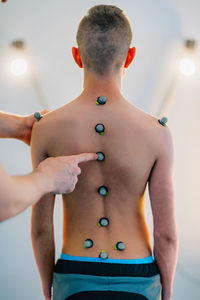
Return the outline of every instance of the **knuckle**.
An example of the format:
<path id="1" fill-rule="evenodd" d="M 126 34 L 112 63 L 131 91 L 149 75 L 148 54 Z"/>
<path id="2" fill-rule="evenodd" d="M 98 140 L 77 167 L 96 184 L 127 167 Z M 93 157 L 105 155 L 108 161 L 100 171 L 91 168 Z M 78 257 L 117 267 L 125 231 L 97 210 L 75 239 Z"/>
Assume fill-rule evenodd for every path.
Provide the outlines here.
<path id="1" fill-rule="evenodd" d="M 77 174 L 80 175 L 81 173 L 81 168 L 79 167 L 77 167 Z"/>
<path id="2" fill-rule="evenodd" d="M 76 167 L 74 167 L 73 171 L 74 175 L 80 174 L 80 169 L 77 165 Z"/>
<path id="3" fill-rule="evenodd" d="M 72 174 L 74 170 L 74 165 L 70 162 L 68 165 L 68 169 Z"/>
<path id="4" fill-rule="evenodd" d="M 71 161 L 68 162 L 68 167 L 71 168 L 73 167 L 73 162 Z"/>
<path id="5" fill-rule="evenodd" d="M 73 192 L 74 188 L 73 186 L 70 186 L 69 191 L 69 193 Z"/>

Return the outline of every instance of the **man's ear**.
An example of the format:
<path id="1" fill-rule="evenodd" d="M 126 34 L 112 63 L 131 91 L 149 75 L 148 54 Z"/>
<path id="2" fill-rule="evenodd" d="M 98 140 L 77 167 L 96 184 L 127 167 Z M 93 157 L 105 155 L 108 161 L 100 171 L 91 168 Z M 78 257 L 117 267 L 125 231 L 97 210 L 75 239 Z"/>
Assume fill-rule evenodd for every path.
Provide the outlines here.
<path id="1" fill-rule="evenodd" d="M 82 60 L 81 59 L 79 49 L 75 47 L 72 47 L 72 54 L 75 61 L 77 65 L 81 68 L 83 68 Z"/>
<path id="2" fill-rule="evenodd" d="M 134 47 L 130 48 L 129 49 L 126 60 L 124 66 L 124 68 L 128 68 L 131 63 L 133 60 L 135 56 L 136 50 L 136 48 Z"/>

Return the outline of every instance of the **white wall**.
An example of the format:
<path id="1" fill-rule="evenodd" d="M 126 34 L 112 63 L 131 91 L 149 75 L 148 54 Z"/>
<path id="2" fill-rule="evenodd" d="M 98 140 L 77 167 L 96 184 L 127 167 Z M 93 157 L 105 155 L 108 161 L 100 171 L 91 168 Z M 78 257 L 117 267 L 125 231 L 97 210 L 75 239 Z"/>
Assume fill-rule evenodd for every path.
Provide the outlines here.
<path id="1" fill-rule="evenodd" d="M 72 2 L 62 0 L 58 2 L 45 0 L 39 1 L 12 0 L 5 4 L 0 4 L 0 109 L 15 113 L 26 114 L 43 108 L 28 76 L 24 79 L 13 78 L 7 71 L 12 51 L 9 45 L 12 40 L 22 38 L 26 40 L 27 49 L 31 57 L 32 64 L 50 108 L 53 109 L 70 101 L 81 92 L 82 84 L 82 73 L 73 62 L 71 54 L 71 48 L 75 43 L 75 36 L 80 17 L 92 6 L 102 1 L 76 0 Z M 122 8 L 128 15 L 133 28 L 133 44 L 137 49 L 136 57 L 124 80 L 123 89 L 124 95 L 133 103 L 150 113 L 156 114 L 173 76 L 174 64 L 175 59 L 185 37 L 193 37 L 199 39 L 200 22 L 198 13 L 200 6 L 198 0 L 167 1 L 145 0 L 124 1 L 104 1 L 105 4 L 113 4 Z M 174 102 L 168 115 L 168 125 L 173 133 L 175 149 L 175 170 L 174 175 L 176 198 L 176 211 L 180 243 L 180 255 L 175 280 L 173 300 L 199 300 L 200 284 L 200 261 L 199 252 L 200 244 L 198 235 L 199 225 L 199 201 L 200 195 L 198 187 L 200 166 L 199 157 L 200 150 L 199 127 L 198 119 L 200 111 L 199 102 L 199 73 L 188 79 L 181 76 L 173 95 Z M 38 275 L 33 256 L 30 237 L 30 209 L 16 217 L 0 224 L 0 300 L 43 299 Z M 30 152 L 27 146 L 17 141 L 11 140 L 0 140 L 0 159 L 1 163 L 9 174 L 23 174 L 31 171 Z M 56 212 L 56 230 L 57 258 L 60 254 L 61 238 L 61 223 L 62 219 L 61 202 L 58 197 Z M 146 208 L 148 221 L 152 232 L 152 218 L 147 196 Z"/>

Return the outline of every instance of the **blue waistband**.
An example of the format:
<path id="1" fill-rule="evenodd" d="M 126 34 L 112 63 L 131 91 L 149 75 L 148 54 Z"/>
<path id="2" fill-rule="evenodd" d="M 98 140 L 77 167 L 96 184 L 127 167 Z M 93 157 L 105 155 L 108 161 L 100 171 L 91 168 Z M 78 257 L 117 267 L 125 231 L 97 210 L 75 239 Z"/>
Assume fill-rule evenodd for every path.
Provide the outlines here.
<path id="1" fill-rule="evenodd" d="M 65 253 L 61 253 L 60 259 L 66 260 L 79 261 L 97 262 L 113 263 L 128 264 L 137 264 L 152 263 L 154 260 L 153 256 L 143 257 L 145 258 L 133 259 L 113 259 L 109 258 L 107 259 L 103 259 L 98 257 L 94 257 L 76 256 L 70 255 Z"/>

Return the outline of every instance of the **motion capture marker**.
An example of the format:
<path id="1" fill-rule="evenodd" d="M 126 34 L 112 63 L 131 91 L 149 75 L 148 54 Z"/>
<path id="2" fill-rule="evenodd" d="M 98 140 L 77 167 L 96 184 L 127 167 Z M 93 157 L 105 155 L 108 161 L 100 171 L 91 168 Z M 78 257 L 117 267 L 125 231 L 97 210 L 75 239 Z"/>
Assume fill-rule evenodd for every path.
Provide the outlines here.
<path id="1" fill-rule="evenodd" d="M 104 251 L 106 250 L 101 250 L 100 255 L 99 253 L 99 258 L 103 259 L 107 259 L 108 258 L 108 254 Z"/>
<path id="2" fill-rule="evenodd" d="M 108 193 L 108 188 L 105 186 L 100 186 L 98 189 L 98 193 L 102 196 L 106 196 L 110 193 Z"/>
<path id="3" fill-rule="evenodd" d="M 162 117 L 162 119 L 158 119 L 158 122 L 162 125 L 166 127 L 166 123 L 168 120 L 168 118 L 166 117 Z"/>
<path id="4" fill-rule="evenodd" d="M 84 248 L 91 248 L 93 245 L 93 241 L 90 239 L 86 239 L 84 242 Z"/>
<path id="5" fill-rule="evenodd" d="M 103 124 L 100 123 L 96 125 L 95 128 L 96 132 L 100 134 L 101 135 L 105 134 L 104 133 L 105 128 Z"/>
<path id="6" fill-rule="evenodd" d="M 96 153 L 98 156 L 97 160 L 100 161 L 104 161 L 105 157 L 105 154 L 102 152 L 96 152 Z"/>
<path id="7" fill-rule="evenodd" d="M 125 245 L 122 241 L 118 242 L 114 247 L 114 249 L 121 251 L 123 251 L 124 250 L 126 246 Z"/>
<path id="8" fill-rule="evenodd" d="M 40 120 L 42 117 L 39 112 L 35 112 L 34 114 L 34 118 L 38 121 L 40 121 Z"/>
<path id="9" fill-rule="evenodd" d="M 106 97 L 104 96 L 99 96 L 97 99 L 96 104 L 98 105 L 101 104 L 99 105 L 104 105 L 106 102 Z"/>
<path id="10" fill-rule="evenodd" d="M 108 218 L 103 217 L 103 218 L 100 219 L 97 225 L 100 227 L 107 227 L 109 225 L 109 221 Z"/>

